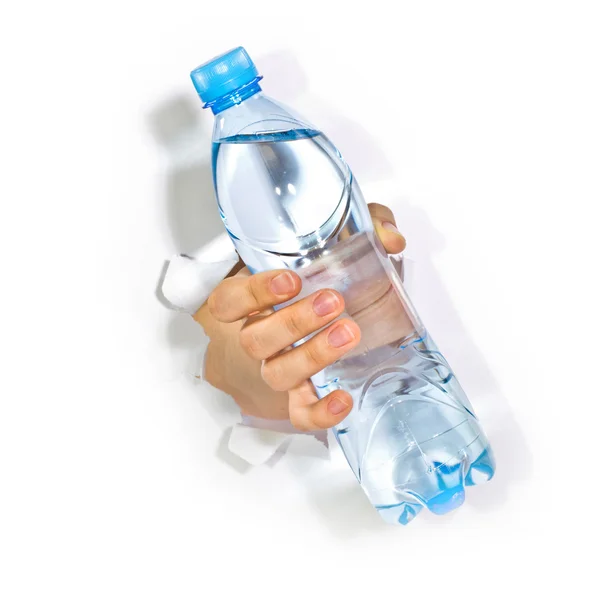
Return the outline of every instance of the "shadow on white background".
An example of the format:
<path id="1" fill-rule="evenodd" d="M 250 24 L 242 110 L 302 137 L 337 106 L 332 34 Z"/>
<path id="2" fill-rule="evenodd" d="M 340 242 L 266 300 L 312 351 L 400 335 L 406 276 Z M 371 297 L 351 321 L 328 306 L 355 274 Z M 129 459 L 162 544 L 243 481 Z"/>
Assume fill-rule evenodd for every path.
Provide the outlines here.
<path id="1" fill-rule="evenodd" d="M 497 473 L 493 483 L 469 490 L 467 502 L 472 508 L 486 511 L 493 510 L 504 502 L 513 483 L 529 477 L 532 469 L 532 457 L 521 430 L 491 370 L 461 320 L 434 264 L 434 257 L 441 253 L 445 244 L 442 234 L 435 229 L 425 210 L 405 198 L 389 198 L 388 203 L 394 210 L 401 230 L 406 233 L 409 245 L 408 255 L 415 259 L 417 288 L 410 291 L 421 311 L 441 315 L 432 333 L 455 370 L 483 423 L 496 455 Z M 164 191 L 165 213 L 175 253 L 193 251 L 223 231 L 212 184 L 210 144 L 212 115 L 200 109 L 200 101 L 190 94 L 171 99 L 154 110 L 148 120 L 153 136 L 165 152 L 168 164 Z M 291 106 L 301 97 L 300 106 L 310 106 L 309 120 L 325 132 L 340 149 L 362 185 L 393 179 L 394 169 L 367 131 L 358 124 L 343 117 L 337 107 L 327 106 L 307 90 L 307 80 L 295 58 L 285 51 L 256 58 L 256 62 L 267 81 L 266 93 Z M 301 458 L 291 451 L 287 456 L 290 466 L 306 483 L 309 497 L 331 531 L 340 537 L 357 534 L 360 528 L 387 528 L 372 509 L 360 488 L 345 473 L 337 477 L 322 466 L 321 459 L 310 457 Z M 188 315 L 172 313 L 165 341 L 172 350 L 194 352 L 201 334 Z M 210 400 L 201 399 L 210 415 L 219 425 L 230 421 L 236 411 L 231 399 L 215 391 Z M 217 453 L 218 457 L 241 474 L 251 468 L 226 448 L 231 425 L 224 432 Z M 418 518 L 448 524 L 452 515 L 439 520 L 423 511 Z"/>

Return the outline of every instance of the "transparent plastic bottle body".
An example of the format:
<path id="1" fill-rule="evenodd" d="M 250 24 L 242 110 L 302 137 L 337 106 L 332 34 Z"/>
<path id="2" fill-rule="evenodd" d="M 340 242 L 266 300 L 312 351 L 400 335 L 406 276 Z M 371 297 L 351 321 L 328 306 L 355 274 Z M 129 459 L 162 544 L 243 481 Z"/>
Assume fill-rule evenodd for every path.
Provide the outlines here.
<path id="1" fill-rule="evenodd" d="M 260 93 L 216 116 L 213 141 L 214 179 L 221 215 L 229 233 L 246 265 L 254 272 L 287 267 L 299 273 L 303 282 L 302 297 L 324 287 L 338 290 L 345 297 L 346 313 L 361 326 L 362 341 L 353 351 L 311 379 L 321 398 L 339 387 L 351 393 L 355 405 L 349 416 L 334 431 L 355 475 L 371 501 L 387 522 L 407 524 L 424 506 L 440 515 L 462 504 L 466 487 L 490 479 L 495 472 L 491 449 L 472 408 L 451 369 L 419 319 L 391 263 L 375 235 L 367 206 L 350 170 L 332 143 L 318 130 L 292 116 L 289 111 Z"/>

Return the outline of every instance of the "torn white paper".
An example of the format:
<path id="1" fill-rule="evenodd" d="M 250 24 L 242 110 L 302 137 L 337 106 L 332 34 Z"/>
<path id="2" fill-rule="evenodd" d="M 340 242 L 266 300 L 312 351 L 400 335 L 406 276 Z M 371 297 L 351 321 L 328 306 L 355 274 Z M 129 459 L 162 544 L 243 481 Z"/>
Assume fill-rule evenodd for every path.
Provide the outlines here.
<path id="1" fill-rule="evenodd" d="M 162 283 L 162 292 L 164 296 L 172 306 L 180 310 L 193 314 L 200 308 L 216 285 L 226 276 L 239 260 L 237 253 L 228 235 L 223 233 L 197 251 L 190 255 L 177 255 L 170 260 Z"/>

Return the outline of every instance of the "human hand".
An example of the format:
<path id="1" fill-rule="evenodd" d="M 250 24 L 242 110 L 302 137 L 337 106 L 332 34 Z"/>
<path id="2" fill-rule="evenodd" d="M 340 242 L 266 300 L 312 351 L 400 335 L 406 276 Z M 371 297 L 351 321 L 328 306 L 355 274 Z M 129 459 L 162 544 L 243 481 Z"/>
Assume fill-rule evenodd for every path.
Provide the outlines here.
<path id="1" fill-rule="evenodd" d="M 309 378 L 334 362 L 358 345 L 361 337 L 359 326 L 347 317 L 332 323 L 345 309 L 343 297 L 336 291 L 328 289 L 321 290 L 277 311 L 271 309 L 299 295 L 302 284 L 298 275 L 290 270 L 275 270 L 251 275 L 247 268 L 243 268 L 219 284 L 193 318 L 203 327 L 210 340 L 206 355 L 205 377 L 208 382 L 232 396 L 244 414 L 267 419 L 289 419 L 298 430 L 313 430 L 330 428 L 343 420 L 352 408 L 351 395 L 341 389 L 319 400 Z M 387 207 L 372 203 L 369 207 L 377 235 L 388 253 L 395 254 L 404 251 L 406 241 L 397 230 L 393 214 Z M 329 325 L 297 348 L 289 348 L 292 344 Z"/>

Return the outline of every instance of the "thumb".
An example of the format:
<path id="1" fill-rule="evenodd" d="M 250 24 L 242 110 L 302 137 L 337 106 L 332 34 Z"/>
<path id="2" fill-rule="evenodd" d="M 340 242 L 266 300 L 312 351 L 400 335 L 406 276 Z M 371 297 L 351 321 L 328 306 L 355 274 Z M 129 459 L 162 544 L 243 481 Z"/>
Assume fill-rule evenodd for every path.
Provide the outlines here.
<path id="1" fill-rule="evenodd" d="M 404 251 L 406 245 L 406 241 L 403 235 L 398 231 L 393 213 L 388 207 L 376 203 L 368 204 L 368 206 L 376 232 L 386 251 L 390 254 L 397 254 Z"/>

